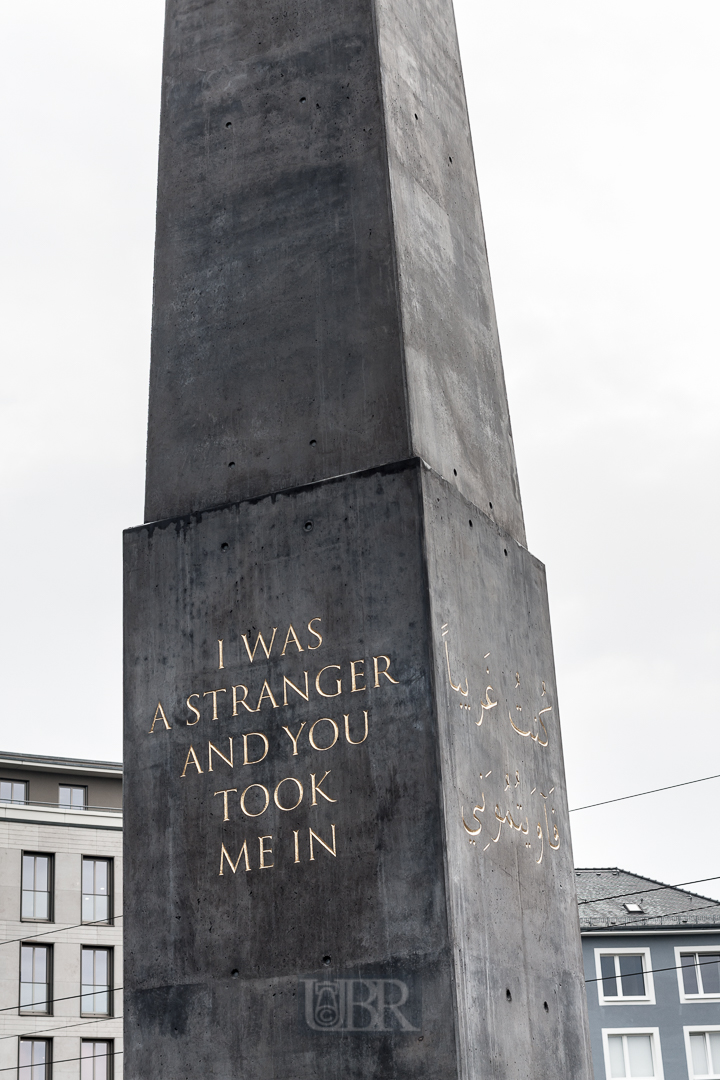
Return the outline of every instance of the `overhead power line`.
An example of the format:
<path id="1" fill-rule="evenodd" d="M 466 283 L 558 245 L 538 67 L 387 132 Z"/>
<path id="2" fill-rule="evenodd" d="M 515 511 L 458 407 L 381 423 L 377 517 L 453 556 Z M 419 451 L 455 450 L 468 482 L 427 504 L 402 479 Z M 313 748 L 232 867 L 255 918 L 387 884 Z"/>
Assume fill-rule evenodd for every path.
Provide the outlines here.
<path id="1" fill-rule="evenodd" d="M 642 973 L 643 975 L 682 969 L 683 965 L 676 965 L 667 967 L 646 969 Z M 698 961 L 698 966 L 707 966 L 711 964 L 718 964 L 718 959 L 710 961 Z M 605 977 L 601 976 L 589 979 L 585 979 L 585 983 L 592 983 L 600 981 L 604 981 Z M 608 978 L 618 978 L 614 975 Z"/>
<path id="2" fill-rule="evenodd" d="M 88 991 L 82 993 L 59 998 L 53 998 L 49 1001 L 32 1003 L 35 1005 L 44 1005 L 48 1004 L 53 1005 L 58 1002 L 90 997 L 106 992 L 111 994 L 124 988 L 120 986 L 118 987 L 111 987 L 106 991 Z M 20 1005 L 16 1005 L 7 1007 L 0 1009 L 0 1013 L 15 1011 L 21 1012 L 21 1015 L 33 1015 L 32 1011 L 26 1007 L 23 1009 Z M 112 1015 L 101 1019 L 113 1019 Z M 44 1014 L 34 1014 L 38 1016 Z"/>
<path id="3" fill-rule="evenodd" d="M 89 1058 L 74 1057 L 69 1059 L 55 1059 L 50 1063 L 53 1065 L 84 1060 L 98 1060 L 96 1057 L 95 1059 Z M 25 1068 L 37 1068 L 37 1066 L 21 1066 L 15 1065 L 13 1066 L 0 1068 L 0 1073 L 8 1071 L 18 1072 Z M 122 1055 L 124 1051 L 120 1050 L 118 1051 L 113 1051 L 105 1057 Z M 111 1040 L 95 1040 L 103 1042 Z"/>
<path id="4" fill-rule="evenodd" d="M 621 797 L 611 799 L 579 807 L 572 808 L 569 812 L 576 812 L 587 809 L 598 807 L 647 795 L 674 789 L 720 778 L 720 773 L 715 775 L 677 784 L 670 785 Z"/>
<path id="5" fill-rule="evenodd" d="M 63 932 L 72 929 L 91 926 L 112 928 L 116 922 L 122 920 L 123 916 L 121 915 L 114 918 L 112 923 L 104 921 L 83 922 L 79 924 L 73 924 L 65 926 L 56 926 L 51 929 L 45 931 L 27 935 L 13 939 L 8 939 L 0 941 L 0 945 L 4 945 L 13 943 L 30 941 L 40 937 Z"/>
<path id="6" fill-rule="evenodd" d="M 715 876 L 702 879 L 695 879 L 672 885 L 659 885 L 649 889 L 643 889 L 590 899 L 577 901 L 579 905 L 583 905 L 597 903 L 608 900 L 625 897 L 641 895 L 658 891 L 662 891 L 668 889 L 673 889 L 692 884 L 702 883 L 711 881 L 720 880 L 720 875 Z"/>
<path id="7" fill-rule="evenodd" d="M 68 1017 L 69 1023 L 44 1029 L 38 1029 L 34 1031 L 18 1035 L 16 1034 L 0 1036 L 0 1042 L 9 1039 L 14 1039 L 33 1038 L 37 1035 L 61 1030 L 66 1032 L 79 1027 L 88 1026 L 92 1024 L 105 1023 L 109 1021 L 123 1019 L 122 1015 L 114 1015 L 111 1017 L 101 1017 L 94 1020 L 73 1022 L 71 1017 Z"/>

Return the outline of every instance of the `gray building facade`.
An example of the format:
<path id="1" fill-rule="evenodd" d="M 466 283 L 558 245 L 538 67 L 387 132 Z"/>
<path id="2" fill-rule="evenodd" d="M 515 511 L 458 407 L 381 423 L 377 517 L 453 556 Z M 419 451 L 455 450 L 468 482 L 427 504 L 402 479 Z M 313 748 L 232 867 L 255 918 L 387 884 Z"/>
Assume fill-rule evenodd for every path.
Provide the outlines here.
<path id="1" fill-rule="evenodd" d="M 122 768 L 121 764 L 43 756 L 0 753 L 0 1075 L 26 1080 L 120 1080 L 123 1074 L 122 1009 L 121 993 L 116 991 L 122 970 Z"/>
<path id="2" fill-rule="evenodd" d="M 625 1077 L 673 1080 L 713 1080 L 720 1077 L 720 902 L 615 868 L 576 870 L 591 1039 L 596 1080 L 612 1080 Z"/>

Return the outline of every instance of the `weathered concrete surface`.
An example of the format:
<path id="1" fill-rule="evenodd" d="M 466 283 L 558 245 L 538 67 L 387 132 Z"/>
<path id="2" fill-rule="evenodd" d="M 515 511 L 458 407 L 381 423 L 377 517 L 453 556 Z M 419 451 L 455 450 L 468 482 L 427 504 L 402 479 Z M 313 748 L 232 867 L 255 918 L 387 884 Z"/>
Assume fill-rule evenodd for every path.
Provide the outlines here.
<path id="1" fill-rule="evenodd" d="M 521 542 L 525 538 L 451 0 L 308 0 L 293 8 L 274 0 L 238 4 L 217 0 L 168 0 L 161 128 L 146 506 L 146 520 L 156 520 L 419 455 Z"/>
<path id="2" fill-rule="evenodd" d="M 126 532 L 126 869 L 125 1080 L 149 1077 L 284 1080 L 323 1077 L 526 1080 L 531 1076 L 591 1078 L 558 717 L 543 569 L 528 553 L 447 484 L 416 460 Z M 319 985 L 353 989 L 354 1001 L 382 992 L 401 1009 L 358 1006 L 324 1030 L 303 995 L 319 1003 Z"/>

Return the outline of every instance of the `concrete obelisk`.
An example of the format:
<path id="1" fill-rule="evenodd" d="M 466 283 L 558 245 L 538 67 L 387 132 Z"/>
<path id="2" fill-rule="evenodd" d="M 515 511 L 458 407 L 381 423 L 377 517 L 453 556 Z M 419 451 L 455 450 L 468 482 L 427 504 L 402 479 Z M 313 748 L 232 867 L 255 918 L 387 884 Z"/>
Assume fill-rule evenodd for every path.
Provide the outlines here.
<path id="1" fill-rule="evenodd" d="M 145 524 L 125 533 L 126 797 L 125 1080 L 406 1078 L 492 1080 L 546 1076 L 590 1080 L 591 1070 L 556 689 L 543 567 L 527 551 L 451 0 L 308 0 L 291 7 L 272 0 L 168 0 L 164 58 Z"/>

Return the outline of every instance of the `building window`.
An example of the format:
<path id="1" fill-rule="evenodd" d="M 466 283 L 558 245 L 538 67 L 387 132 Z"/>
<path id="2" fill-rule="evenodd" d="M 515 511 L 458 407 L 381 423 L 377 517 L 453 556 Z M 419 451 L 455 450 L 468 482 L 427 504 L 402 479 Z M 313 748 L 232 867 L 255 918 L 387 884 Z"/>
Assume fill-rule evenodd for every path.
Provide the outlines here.
<path id="1" fill-rule="evenodd" d="M 27 802 L 27 786 L 25 782 L 4 780 L 0 780 L 0 802 L 23 804 Z"/>
<path id="2" fill-rule="evenodd" d="M 51 1080 L 51 1052 L 52 1044 L 51 1040 L 25 1039 L 19 1039 L 19 1080 Z"/>
<path id="3" fill-rule="evenodd" d="M 51 946 L 21 944 L 20 1000 L 20 1012 L 49 1014 L 51 999 Z"/>
<path id="4" fill-rule="evenodd" d="M 81 1061 L 80 1080 L 112 1080 L 113 1042 L 83 1040 L 81 1046 Z"/>
<path id="5" fill-rule="evenodd" d="M 661 1079 L 663 1074 L 659 1043 L 659 1029 L 634 1030 L 604 1029 L 603 1034 L 606 1074 L 607 1080 L 616 1080 L 616 1078 L 633 1078 L 633 1080 L 649 1080 L 653 1078 Z"/>
<path id="6" fill-rule="evenodd" d="M 692 1080 L 715 1080 L 720 1077 L 720 1027 L 715 1027 L 710 1029 L 700 1030 L 685 1028 L 686 1046 L 688 1061 L 688 1073 Z"/>
<path id="7" fill-rule="evenodd" d="M 23 853 L 22 858 L 21 913 L 22 920 L 52 921 L 52 856 L 46 855 Z"/>
<path id="8" fill-rule="evenodd" d="M 112 950 L 104 948 L 93 948 L 83 947 L 81 959 L 81 1014 L 86 1015 L 96 1015 L 109 1016 L 111 1012 L 110 1006 L 111 970 Z"/>
<path id="9" fill-rule="evenodd" d="M 86 808 L 87 802 L 87 789 L 84 787 L 64 785 L 59 785 L 59 805 L 62 807 L 67 807 L 75 809 L 82 809 Z"/>
<path id="10" fill-rule="evenodd" d="M 705 999 L 720 1000 L 720 953 L 717 948 L 701 949 L 692 952 L 675 948 L 677 962 L 681 1001 Z"/>
<path id="11" fill-rule="evenodd" d="M 87 857 L 82 859 L 82 922 L 87 923 L 102 922 L 109 923 L 112 918 L 111 904 L 112 890 L 112 860 L 106 859 L 96 859 Z"/>
<path id="12" fill-rule="evenodd" d="M 654 1004 L 654 992 L 650 954 L 650 949 L 635 949 L 595 950 L 597 983 L 600 1005 L 637 1003 Z"/>

